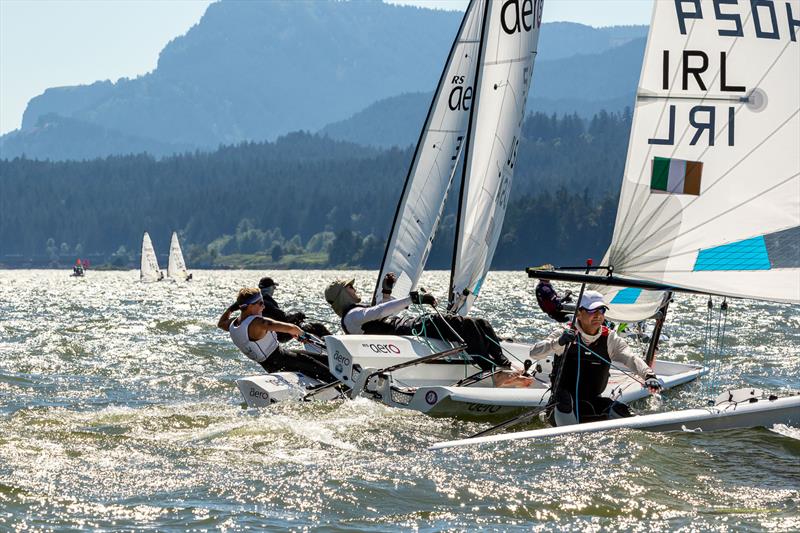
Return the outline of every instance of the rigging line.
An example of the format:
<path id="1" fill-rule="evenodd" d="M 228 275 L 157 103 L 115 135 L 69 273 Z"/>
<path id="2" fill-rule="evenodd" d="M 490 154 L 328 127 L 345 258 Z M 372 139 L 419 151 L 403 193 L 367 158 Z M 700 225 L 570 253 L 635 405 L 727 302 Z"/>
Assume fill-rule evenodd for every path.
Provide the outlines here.
<path id="1" fill-rule="evenodd" d="M 646 155 L 642 162 L 642 166 L 637 176 L 636 185 L 641 184 L 641 177 L 643 176 L 654 145 L 650 145 Z M 629 230 L 618 239 L 623 243 L 627 241 L 642 212 L 641 210 L 636 210 L 637 214 L 632 225 L 628 226 Z M 687 123 L 677 143 L 674 144 L 670 157 L 674 156 L 689 130 L 690 124 Z M 659 127 L 668 103 L 666 98 L 655 130 L 653 134 L 657 133 Z M 693 21 L 691 31 L 684 42 L 684 46 L 681 52 L 685 52 L 694 29 L 694 25 L 698 22 Z M 671 87 L 674 86 L 678 71 L 682 70 L 680 60 L 677 64 L 675 75 L 673 77 Z M 733 49 L 738 43 L 740 39 L 734 39 L 727 51 L 727 55 L 731 53 Z M 709 86 L 713 86 L 721 73 L 721 68 L 717 70 Z M 629 242 L 628 245 L 622 245 L 623 249 L 623 253 L 628 251 L 628 248 L 634 244 Z M 752 11 L 746 19 L 743 24 L 746 25 L 752 16 Z M 673 91 L 671 88 L 667 95 L 667 98 L 673 97 Z M 766 75 L 766 74 L 756 83 L 756 89 Z M 704 102 L 709 93 L 707 89 L 705 97 L 701 99 L 701 103 Z M 657 209 L 656 212 L 667 202 L 666 198 Z M 633 203 L 631 203 L 629 212 L 634 209 Z M 768 68 L 767 73 L 773 68 L 774 64 Z M 727 124 L 725 129 L 721 130 L 720 135 L 727 129 Z M 734 112 L 737 113 L 741 107 Z M 783 54 L 783 50 L 779 56 Z"/>
<path id="2" fill-rule="evenodd" d="M 785 46 L 755 84 L 751 90 L 751 95 L 755 90 L 759 89 L 764 80 L 774 68 L 788 48 L 790 41 L 787 42 Z M 669 201 L 669 197 L 667 195 L 655 209 L 650 217 L 654 217 L 659 214 Z M 677 150 L 689 129 L 689 125 L 687 124 L 681 137 L 675 146 L 670 157 L 674 156 Z M 729 127 L 729 123 L 726 123 L 716 136 L 714 140 L 717 140 L 727 132 Z M 623 253 L 629 251 L 630 248 L 635 246 L 636 242 L 632 239 L 627 243 L 629 244 L 623 246 Z M 715 182 L 710 185 L 706 190 L 706 192 L 718 182 L 737 165 L 742 161 L 736 163 L 736 165 L 727 171 Z M 707 146 L 700 154 L 699 158 L 702 159 L 711 148 L 711 146 Z M 734 118 L 738 115 L 741 110 L 745 108 L 743 104 L 734 110 Z M 632 227 L 625 236 L 621 239 L 623 242 L 631 235 Z M 735 40 L 734 42 L 728 50 L 729 55 L 732 51 L 734 46 L 738 40 Z M 696 201 L 698 198 L 690 200 L 684 208 L 689 206 Z M 712 84 L 715 82 L 720 71 L 718 71 L 713 80 Z M 649 158 L 649 150 L 648 155 L 645 161 L 645 165 Z M 641 230 L 636 233 L 637 237 L 641 232 Z M 764 143 L 762 142 L 756 147 L 759 147 Z M 779 130 L 785 123 L 778 127 Z M 641 182 L 637 182 L 637 186 L 641 184 Z M 749 17 L 748 19 L 745 23 L 749 22 Z"/>
<path id="3" fill-rule="evenodd" d="M 663 104 L 654 129 L 652 135 L 655 135 L 659 130 L 667 108 L 667 99 Z M 670 88 L 668 95 L 672 94 L 676 81 L 681 70 L 681 65 L 679 61 L 676 66 L 670 82 Z M 620 224 L 619 228 L 632 227 L 626 224 L 630 214 L 635 211 L 632 202 L 628 207 Z M 641 176 L 644 172 L 652 150 L 652 145 L 649 146 L 641 167 L 637 176 Z M 693 19 L 689 32 L 684 41 L 683 51 L 685 51 L 692 36 L 697 22 Z M 638 111 L 634 105 L 634 113 L 629 140 L 628 150 L 630 151 L 630 147 L 634 136 L 635 121 Z M 650 40 L 648 37 L 648 44 L 643 61 L 646 61 L 646 55 L 650 47 Z M 630 232 L 622 236 L 620 240 L 624 242 Z M 623 190 L 625 184 L 625 175 L 623 172 Z M 653 19 L 655 19 L 656 7 L 654 7 L 653 14 Z M 637 209 L 637 215 L 634 221 L 634 225 L 638 218 L 639 213 Z M 619 221 L 619 212 L 616 220 Z M 622 198 L 622 190 L 620 196 L 620 201 Z M 638 178 L 635 183 L 638 184 Z M 618 224 L 615 223 L 615 229 Z"/>
<path id="4" fill-rule="evenodd" d="M 679 233 L 669 240 L 665 240 L 649 248 L 642 250 L 637 254 L 626 256 L 626 269 L 629 262 L 645 256 L 649 253 L 665 245 L 673 243 L 679 238 L 684 236 L 702 227 L 710 222 L 735 210 L 782 186 L 799 176 L 800 173 L 796 173 L 768 188 L 721 212 L 716 213 L 711 217 L 700 223 Z M 732 171 L 777 132 L 790 120 L 800 112 L 800 108 L 766 138 L 749 152 L 732 167 L 706 189 L 706 193 L 713 187 L 722 181 L 724 177 Z M 645 237 L 641 238 L 637 242 L 642 243 L 647 242 L 658 233 L 669 230 L 677 224 L 680 225 L 680 221 L 672 224 L 668 227 L 663 225 L 659 227 L 655 227 L 654 230 Z M 650 260 L 639 264 L 647 264 L 654 260 Z M 688 207 L 692 203 L 688 203 L 684 208 Z M 642 228 L 640 232 L 645 229 L 647 228 Z"/>

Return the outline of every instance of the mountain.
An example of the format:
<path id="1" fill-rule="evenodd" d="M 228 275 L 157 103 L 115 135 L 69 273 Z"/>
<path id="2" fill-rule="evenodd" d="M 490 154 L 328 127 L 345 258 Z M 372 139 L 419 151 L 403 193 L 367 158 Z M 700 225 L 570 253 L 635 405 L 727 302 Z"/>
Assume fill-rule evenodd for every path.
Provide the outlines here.
<path id="1" fill-rule="evenodd" d="M 463 13 L 385 4 L 377 0 L 361 1 L 278 0 L 267 2 L 220 1 L 210 5 L 198 24 L 166 45 L 160 54 L 156 70 L 137 78 L 97 82 L 91 85 L 52 88 L 28 102 L 21 129 L 0 138 L 0 158 L 12 158 L 23 154 L 49 159 L 70 159 L 145 151 L 157 155 L 187 148 L 207 150 L 238 142 L 270 140 L 293 130 L 317 130 L 364 112 L 369 117 L 368 107 L 379 101 L 398 98 L 395 107 L 412 100 L 401 95 L 429 92 L 435 85 Z M 597 29 L 574 23 L 550 23 L 543 27 L 539 63 L 573 61 L 578 54 L 613 54 L 646 33 L 646 27 L 621 27 Z M 585 95 L 573 100 L 559 95 L 568 94 L 570 79 L 558 77 L 559 67 L 554 65 L 555 78 L 549 83 L 557 89 L 547 95 L 559 109 L 586 108 Z M 384 145 L 402 141 L 407 135 L 387 129 Z M 84 142 L 77 132 L 92 130 Z M 364 138 L 364 131 L 354 131 L 347 135 Z M 53 127 L 42 133 L 42 119 Z M 597 70 L 590 60 L 582 66 Z M 602 99 L 589 95 L 590 103 Z M 620 61 L 620 69 L 631 65 Z M 605 99 L 624 96 L 616 93 Z M 638 65 L 631 70 L 636 77 Z"/>
<path id="2" fill-rule="evenodd" d="M 530 113 L 537 112 L 563 114 L 575 113 L 588 118 L 603 110 L 612 111 L 621 111 L 628 107 L 632 107 L 645 45 L 645 38 L 636 38 L 596 54 L 579 54 L 555 60 L 538 59 L 534 67 L 533 82 L 526 109 Z M 389 98 L 375 103 L 350 118 L 327 125 L 319 132 L 333 138 L 377 147 L 403 146 L 416 143 L 432 97 L 432 93 L 413 93 Z M 573 34 L 573 24 L 558 23 L 552 26 L 570 29 Z"/>

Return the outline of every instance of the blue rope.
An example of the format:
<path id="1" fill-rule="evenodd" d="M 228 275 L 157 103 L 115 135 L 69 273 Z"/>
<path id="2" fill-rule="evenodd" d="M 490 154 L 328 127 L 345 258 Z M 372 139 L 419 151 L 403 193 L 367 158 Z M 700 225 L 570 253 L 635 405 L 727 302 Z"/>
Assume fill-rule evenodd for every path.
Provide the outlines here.
<path id="1" fill-rule="evenodd" d="M 582 343 L 578 339 L 577 346 L 577 371 L 575 391 L 575 396 L 574 409 L 577 422 L 580 423 L 579 410 L 579 395 L 580 371 L 581 347 Z"/>
<path id="2" fill-rule="evenodd" d="M 580 334 L 578 334 L 578 338 L 577 342 L 579 347 L 583 347 L 585 350 L 599 359 L 609 364 L 611 368 L 619 371 L 627 376 L 631 378 L 635 381 L 643 385 L 643 381 L 640 380 L 638 376 L 616 365 L 611 361 L 598 354 L 592 350 L 586 345 L 581 340 Z"/>

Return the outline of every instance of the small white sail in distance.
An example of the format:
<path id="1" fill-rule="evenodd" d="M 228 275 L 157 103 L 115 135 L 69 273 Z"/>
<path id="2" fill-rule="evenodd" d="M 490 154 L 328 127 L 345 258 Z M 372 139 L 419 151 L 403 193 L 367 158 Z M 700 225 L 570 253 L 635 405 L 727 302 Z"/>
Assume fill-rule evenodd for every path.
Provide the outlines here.
<path id="1" fill-rule="evenodd" d="M 170 248 L 167 273 L 168 277 L 172 279 L 183 281 L 187 279 L 189 274 L 187 270 L 178 238 L 177 233 L 173 232 L 172 234 Z"/>
<path id="2" fill-rule="evenodd" d="M 713 0 L 694 2 L 656 2 L 641 74 L 619 204 L 612 242 L 602 264 L 613 265 L 616 274 L 719 295 L 800 303 L 800 84 L 800 3 L 796 1 L 768 3 L 753 8 L 749 1 L 724 6 L 722 18 L 716 14 Z M 616 303 L 636 305 L 641 299 L 658 300 L 637 289 L 615 289 L 608 294 L 613 311 Z"/>
<path id="3" fill-rule="evenodd" d="M 146 231 L 143 237 L 141 257 L 140 280 L 145 281 L 158 281 L 162 277 L 157 260 L 154 248 L 149 235 Z"/>
<path id="4" fill-rule="evenodd" d="M 530 87 L 542 16 L 543 0 L 528 2 L 493 1 L 489 3 L 484 28 L 483 46 L 479 62 L 477 87 L 466 147 L 450 288 L 450 310 L 464 316 L 468 313 L 481 288 L 490 266 L 501 233 L 511 185 L 527 98 Z"/>
<path id="5" fill-rule="evenodd" d="M 381 283 L 386 273 L 393 272 L 410 283 L 396 284 L 393 293 L 394 298 L 404 297 L 409 290 L 414 290 L 423 271 L 462 150 L 474 95 L 475 77 L 485 0 L 472 0 L 468 6 L 446 62 L 421 133 L 400 199 L 380 270 L 372 302 L 381 300 Z"/>

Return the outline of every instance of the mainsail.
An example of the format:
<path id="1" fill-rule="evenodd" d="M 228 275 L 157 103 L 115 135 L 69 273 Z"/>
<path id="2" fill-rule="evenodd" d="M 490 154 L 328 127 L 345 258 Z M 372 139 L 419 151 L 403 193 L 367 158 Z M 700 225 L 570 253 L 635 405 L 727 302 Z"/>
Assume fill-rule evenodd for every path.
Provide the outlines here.
<path id="1" fill-rule="evenodd" d="M 158 281 L 161 277 L 161 273 L 158 264 L 156 256 L 149 234 L 145 232 L 143 237 L 141 258 L 140 277 L 141 281 Z"/>
<path id="2" fill-rule="evenodd" d="M 373 300 L 379 301 L 381 281 L 387 273 L 394 272 L 401 278 L 394 291 L 395 297 L 402 297 L 415 288 L 424 268 L 461 152 L 468 125 L 469 114 L 473 100 L 474 85 L 485 0 L 472 0 L 467 9 L 445 65 L 421 133 L 398 206 L 391 234 L 388 240 Z"/>
<path id="3" fill-rule="evenodd" d="M 489 1 L 484 26 L 474 105 L 471 114 L 463 172 L 450 289 L 450 310 L 463 315 L 467 314 L 480 290 L 490 266 L 501 231 L 509 195 L 526 102 L 536 53 L 544 0 L 520 1 Z"/>
<path id="4" fill-rule="evenodd" d="M 167 273 L 168 277 L 179 280 L 184 281 L 188 278 L 188 272 L 184 260 L 176 232 L 173 232 L 171 239 Z"/>
<path id="5" fill-rule="evenodd" d="M 603 263 L 613 266 L 616 274 L 719 295 L 799 303 L 800 299 L 800 49 L 800 5 L 799 1 L 718 3 L 708 0 L 656 2 L 642 69 L 613 239 Z M 657 302 L 659 297 L 634 289 L 615 290 L 610 303 L 638 304 L 642 298 Z"/>

